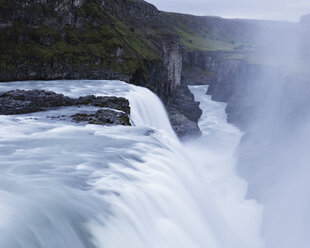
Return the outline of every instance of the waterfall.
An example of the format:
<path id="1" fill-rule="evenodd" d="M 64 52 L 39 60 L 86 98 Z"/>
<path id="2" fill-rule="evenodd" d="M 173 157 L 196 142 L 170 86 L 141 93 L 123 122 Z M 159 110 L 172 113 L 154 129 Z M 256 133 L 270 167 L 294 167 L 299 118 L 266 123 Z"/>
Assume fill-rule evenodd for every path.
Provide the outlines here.
<path id="1" fill-rule="evenodd" d="M 132 89 L 125 97 L 129 98 L 131 109 L 131 117 L 134 121 L 134 124 L 140 126 L 147 126 L 152 127 L 158 130 L 162 130 L 166 132 L 170 136 L 176 138 L 176 136 L 171 126 L 167 115 L 164 106 L 156 95 L 149 90 L 145 88 L 136 86 L 133 91 Z"/>
<path id="2" fill-rule="evenodd" d="M 72 107 L 24 115 L 0 116 L 0 247 L 7 248 L 126 248 L 261 248 L 260 229 L 262 209 L 256 202 L 245 199 L 247 184 L 236 176 L 234 152 L 242 134 L 239 130 L 226 122 L 225 104 L 212 102 L 205 94 L 207 86 L 197 86 L 191 88 L 203 111 L 199 124 L 204 134 L 201 138 L 181 144 L 173 132 L 163 105 L 155 95 L 147 89 L 127 84 L 119 81 L 88 80 L 58 81 L 15 82 L 0 84 L 0 92 L 12 89 L 41 89 L 50 90 L 73 97 L 89 94 L 123 96 L 130 100 L 133 127 L 117 126 L 110 127 L 90 125 L 81 125 L 66 121 L 54 121 L 45 117 L 49 115 L 71 113 Z"/>

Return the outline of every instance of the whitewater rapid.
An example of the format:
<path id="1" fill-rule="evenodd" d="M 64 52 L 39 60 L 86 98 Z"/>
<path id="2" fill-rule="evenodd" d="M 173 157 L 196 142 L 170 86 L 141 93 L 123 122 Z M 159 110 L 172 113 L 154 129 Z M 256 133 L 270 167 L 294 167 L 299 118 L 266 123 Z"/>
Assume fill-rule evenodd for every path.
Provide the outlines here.
<path id="1" fill-rule="evenodd" d="M 196 86 L 190 87 L 204 112 L 198 124 L 204 135 L 199 139 L 181 144 L 172 130 L 164 107 L 158 98 L 149 90 L 117 81 L 94 81 L 81 80 L 77 81 L 58 81 L 14 82 L 0 84 L 0 92 L 15 89 L 41 89 L 50 90 L 72 97 L 77 97 L 89 94 L 123 96 L 130 100 L 132 127 L 116 126 L 112 127 L 76 124 L 66 120 L 52 120 L 46 116 L 69 114 L 75 111 L 74 107 L 69 107 L 26 115 L 0 116 L 0 247 L 7 248 L 148 248 L 258 248 L 263 246 L 260 235 L 262 209 L 255 201 L 245 200 L 247 184 L 235 175 L 235 150 L 242 135 L 238 129 L 226 122 L 225 104 L 213 102 L 205 93 L 208 86 Z"/>

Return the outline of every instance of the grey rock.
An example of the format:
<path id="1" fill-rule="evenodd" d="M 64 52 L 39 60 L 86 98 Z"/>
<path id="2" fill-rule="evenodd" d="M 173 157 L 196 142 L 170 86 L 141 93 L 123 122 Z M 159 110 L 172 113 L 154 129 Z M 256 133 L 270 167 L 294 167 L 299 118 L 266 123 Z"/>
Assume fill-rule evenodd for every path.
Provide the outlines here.
<path id="1" fill-rule="evenodd" d="M 92 95 L 81 97 L 77 99 L 68 97 L 61 94 L 56 94 L 55 92 L 40 90 L 15 90 L 1 93 L 0 94 L 0 115 L 6 115 L 23 114 L 37 112 L 59 107 L 69 106 L 89 105 L 99 107 L 108 108 L 110 109 L 102 109 L 92 114 L 88 115 L 85 113 L 78 113 L 72 117 L 76 122 L 87 121 L 88 123 L 104 125 L 105 124 L 130 125 L 129 115 L 130 111 L 129 103 L 127 99 L 120 97 L 96 97 Z"/>
<path id="2" fill-rule="evenodd" d="M 130 120 L 127 114 L 123 112 L 113 110 L 109 109 L 101 109 L 93 113 L 78 113 L 71 116 L 73 121 L 80 123 L 81 122 L 87 122 L 88 124 L 105 125 L 122 125 L 129 126 L 131 125 Z"/>
<path id="3" fill-rule="evenodd" d="M 102 96 L 97 97 L 92 95 L 88 95 L 88 96 L 81 97 L 77 99 L 77 104 L 80 105 L 90 105 L 98 107 L 103 107 L 107 108 L 116 109 L 125 112 L 126 114 L 130 114 L 130 109 L 128 100 L 124 98 L 120 97 L 100 97 Z"/>
<path id="4" fill-rule="evenodd" d="M 74 105 L 74 100 L 61 94 L 57 94 L 54 92 L 39 90 L 28 90 L 30 91 L 22 90 L 14 90 L 3 93 L 0 93 L 0 114 L 8 115 L 29 113 L 41 111 L 48 108 Z"/>
<path id="5" fill-rule="evenodd" d="M 164 59 L 164 63 L 167 69 L 168 73 L 168 77 L 170 88 L 171 93 L 173 91 L 181 84 L 182 64 L 182 55 L 179 43 L 179 42 L 180 41 L 171 39 L 167 42 L 163 42 Z"/>
<path id="6" fill-rule="evenodd" d="M 193 94 L 190 91 L 187 86 L 183 84 L 177 88 L 171 95 L 167 103 L 167 108 L 172 127 L 179 137 L 183 138 L 191 136 L 200 136 L 201 132 L 198 125 L 198 121 L 202 114 L 202 112 L 199 106 L 199 102 L 195 102 Z"/>
<path id="7" fill-rule="evenodd" d="M 172 125 L 174 130 L 178 136 L 182 139 L 185 139 L 191 137 L 198 137 L 202 134 L 197 123 L 190 120 L 183 114 L 179 112 L 175 113 L 170 115 L 171 126 Z"/>

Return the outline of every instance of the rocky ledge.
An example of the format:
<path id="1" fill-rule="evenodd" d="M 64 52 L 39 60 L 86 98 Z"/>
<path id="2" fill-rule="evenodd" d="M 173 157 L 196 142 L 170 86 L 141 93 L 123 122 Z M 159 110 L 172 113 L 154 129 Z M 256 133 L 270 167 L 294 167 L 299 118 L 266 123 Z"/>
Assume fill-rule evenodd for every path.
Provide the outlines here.
<path id="1" fill-rule="evenodd" d="M 173 128 L 177 135 L 182 139 L 186 139 L 192 137 L 198 137 L 202 134 L 198 125 L 198 121 L 202 114 L 202 110 L 199 107 L 199 102 L 194 102 L 194 96 L 186 85 L 181 84 L 171 95 L 167 104 L 166 104 L 169 116 L 170 121 Z"/>
<path id="2" fill-rule="evenodd" d="M 71 116 L 72 120 L 76 122 L 86 122 L 90 124 L 105 125 L 131 125 L 129 117 L 130 111 L 129 103 L 127 99 L 120 97 L 111 97 L 101 96 L 97 97 L 92 95 L 85 96 L 77 98 L 71 98 L 51 91 L 37 90 L 17 90 L 7 91 L 9 92 L 0 93 L 0 115 L 9 115 L 33 113 L 35 112 L 44 111 L 57 108 L 57 107 L 76 106 L 86 105 L 103 108 L 89 113 L 77 113 Z"/>
<path id="3" fill-rule="evenodd" d="M 78 122 L 78 123 L 85 122 L 89 124 L 104 125 L 112 124 L 115 125 L 124 125 L 129 126 L 130 124 L 130 120 L 128 116 L 128 115 L 123 112 L 110 109 L 101 109 L 97 111 L 89 113 L 77 113 L 71 116 L 73 121 Z"/>

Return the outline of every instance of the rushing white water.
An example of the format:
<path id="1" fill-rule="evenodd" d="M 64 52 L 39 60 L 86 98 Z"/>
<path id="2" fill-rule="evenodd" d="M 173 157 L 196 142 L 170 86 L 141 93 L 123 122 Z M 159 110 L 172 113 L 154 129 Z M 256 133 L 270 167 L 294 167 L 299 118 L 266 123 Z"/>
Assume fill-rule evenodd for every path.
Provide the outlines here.
<path id="1" fill-rule="evenodd" d="M 254 248 L 263 247 L 259 236 L 262 208 L 252 201 L 245 200 L 246 184 L 235 175 L 234 162 L 234 151 L 241 136 L 239 130 L 227 123 L 223 104 L 212 102 L 205 94 L 207 86 L 196 86 L 191 89 L 200 102 L 204 113 L 199 123 L 204 134 L 201 139 L 182 145 L 173 133 L 163 106 L 157 97 L 147 89 L 116 81 L 85 81 L 22 82 L 0 84 L 0 91 L 15 89 L 31 89 L 36 88 L 50 90 L 73 97 L 91 94 L 124 96 L 130 100 L 133 127 L 116 126 L 110 127 L 76 124 L 66 120 L 54 121 L 45 117 L 71 113 L 76 109 L 72 107 L 32 114 L 0 117 L 0 247 L 7 248 L 121 248 L 125 247 L 132 248 Z"/>

